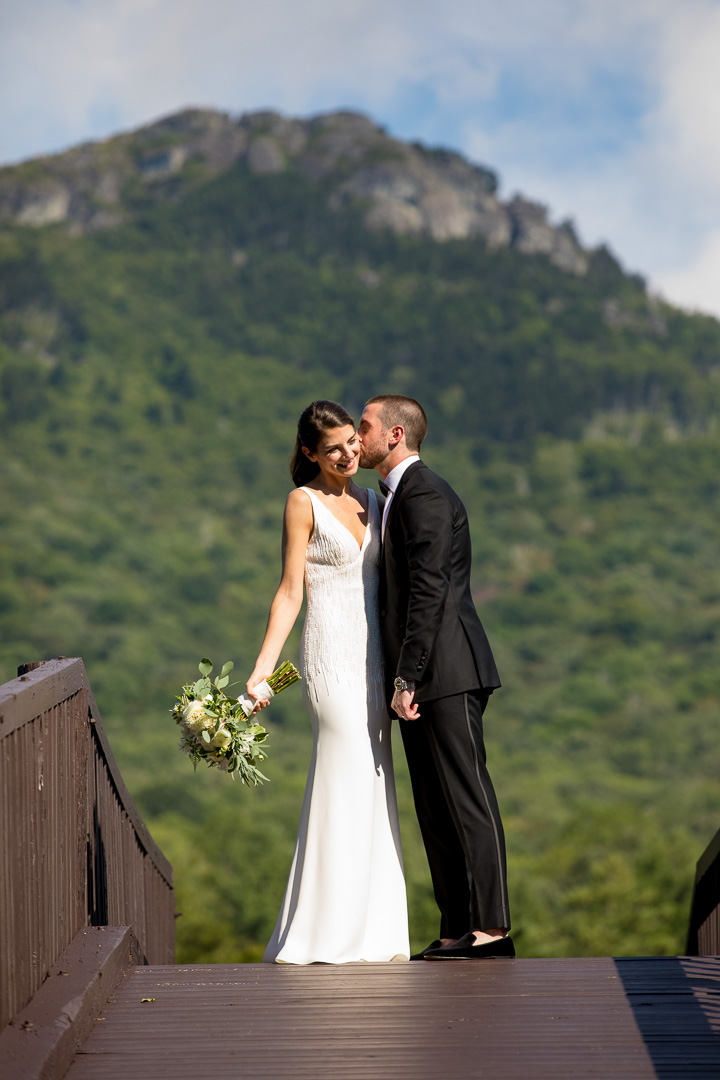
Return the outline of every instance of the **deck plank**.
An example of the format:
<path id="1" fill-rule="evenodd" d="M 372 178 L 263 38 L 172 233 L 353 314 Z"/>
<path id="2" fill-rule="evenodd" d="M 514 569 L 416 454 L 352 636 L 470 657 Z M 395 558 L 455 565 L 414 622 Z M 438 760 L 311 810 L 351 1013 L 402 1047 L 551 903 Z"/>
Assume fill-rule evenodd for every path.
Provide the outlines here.
<path id="1" fill-rule="evenodd" d="M 713 1020 L 720 1003 L 720 960 L 685 969 L 677 958 L 626 960 L 574 959 L 292 967 L 267 965 L 154 966 L 131 969 L 67 1074 L 67 1080 L 218 1080 L 244 1078 L 259 1080 L 432 1080 L 476 1078 L 523 1080 L 530 1078 L 601 1080 L 720 1076 L 720 1024 Z"/>

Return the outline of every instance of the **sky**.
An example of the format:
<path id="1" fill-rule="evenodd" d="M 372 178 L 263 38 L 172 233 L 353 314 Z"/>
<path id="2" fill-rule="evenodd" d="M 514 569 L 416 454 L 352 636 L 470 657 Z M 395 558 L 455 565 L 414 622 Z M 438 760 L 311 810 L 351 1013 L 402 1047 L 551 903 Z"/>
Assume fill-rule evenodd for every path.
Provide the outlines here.
<path id="1" fill-rule="evenodd" d="M 548 205 L 552 221 L 572 219 L 585 246 L 606 242 L 627 269 L 645 275 L 652 291 L 681 306 L 720 315 L 720 0 L 46 0 L 1 0 L 0 19 L 0 163 L 12 163 L 134 128 L 187 106 L 209 106 L 236 114 L 268 107 L 293 117 L 351 107 L 366 113 L 397 137 L 453 148 L 498 172 L 503 198 L 519 193 Z"/>

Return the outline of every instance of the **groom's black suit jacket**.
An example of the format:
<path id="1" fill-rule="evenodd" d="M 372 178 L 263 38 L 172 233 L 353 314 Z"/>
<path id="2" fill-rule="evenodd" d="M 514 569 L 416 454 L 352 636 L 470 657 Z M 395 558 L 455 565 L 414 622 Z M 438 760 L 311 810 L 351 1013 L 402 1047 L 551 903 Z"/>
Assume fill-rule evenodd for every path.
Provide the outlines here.
<path id="1" fill-rule="evenodd" d="M 397 674 L 416 682 L 415 701 L 428 701 L 476 689 L 490 692 L 501 685 L 488 640 L 472 601 L 470 590 L 471 546 L 467 514 L 459 497 L 443 479 L 431 471 L 421 460 L 407 467 L 393 496 L 386 523 L 380 581 L 380 606 L 388 701 L 392 695 L 392 682 Z"/>

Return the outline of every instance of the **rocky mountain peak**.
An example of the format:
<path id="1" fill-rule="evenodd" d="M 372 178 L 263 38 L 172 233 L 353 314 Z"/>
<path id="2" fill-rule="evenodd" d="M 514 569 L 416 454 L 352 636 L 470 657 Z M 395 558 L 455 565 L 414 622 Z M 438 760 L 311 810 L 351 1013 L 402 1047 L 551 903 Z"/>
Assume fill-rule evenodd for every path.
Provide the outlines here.
<path id="1" fill-rule="evenodd" d="M 589 263 L 570 226 L 550 224 L 545 207 L 518 196 L 506 203 L 497 197 L 497 176 L 489 169 L 470 163 L 458 153 L 395 140 L 363 114 L 344 110 L 303 119 L 288 118 L 267 110 L 234 117 L 211 109 L 189 108 L 129 133 L 0 170 L 0 222 L 37 227 L 62 224 L 75 233 L 115 227 L 133 216 L 128 191 L 139 184 L 149 198 L 173 199 L 241 162 L 257 176 L 295 170 L 312 181 L 327 183 L 329 210 L 338 210 L 351 203 L 363 206 L 368 228 L 385 228 L 400 233 L 427 234 L 439 242 L 476 238 L 494 249 L 510 247 L 527 254 L 543 254 L 568 273 L 584 274 Z"/>

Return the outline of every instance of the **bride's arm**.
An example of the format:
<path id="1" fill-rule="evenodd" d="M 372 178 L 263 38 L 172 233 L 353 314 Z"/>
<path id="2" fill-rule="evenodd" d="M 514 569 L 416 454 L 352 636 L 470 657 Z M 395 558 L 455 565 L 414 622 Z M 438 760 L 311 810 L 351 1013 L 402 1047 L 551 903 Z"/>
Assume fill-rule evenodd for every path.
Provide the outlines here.
<path id="1" fill-rule="evenodd" d="M 296 488 L 288 496 L 284 515 L 282 549 L 282 578 L 271 606 L 265 636 L 252 673 L 246 683 L 248 696 L 257 698 L 253 688 L 269 676 L 274 670 L 280 653 L 295 622 L 302 605 L 306 550 L 313 526 L 313 512 L 309 497 Z M 260 698 L 257 707 L 262 708 L 269 703 L 267 699 Z"/>

